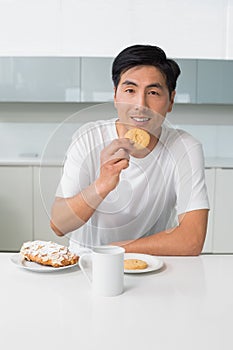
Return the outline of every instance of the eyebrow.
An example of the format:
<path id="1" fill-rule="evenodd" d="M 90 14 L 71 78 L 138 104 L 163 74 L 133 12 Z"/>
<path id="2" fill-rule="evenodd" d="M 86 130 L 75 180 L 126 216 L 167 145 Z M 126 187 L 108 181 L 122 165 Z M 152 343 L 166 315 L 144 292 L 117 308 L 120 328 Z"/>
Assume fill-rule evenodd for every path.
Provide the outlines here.
<path id="1" fill-rule="evenodd" d="M 156 88 L 163 89 L 163 86 L 159 83 L 153 83 L 145 87 L 147 88 L 151 88 L 155 87 Z M 134 82 L 129 80 L 125 80 L 122 84 L 123 85 L 132 85 L 137 87 L 139 85 Z"/>

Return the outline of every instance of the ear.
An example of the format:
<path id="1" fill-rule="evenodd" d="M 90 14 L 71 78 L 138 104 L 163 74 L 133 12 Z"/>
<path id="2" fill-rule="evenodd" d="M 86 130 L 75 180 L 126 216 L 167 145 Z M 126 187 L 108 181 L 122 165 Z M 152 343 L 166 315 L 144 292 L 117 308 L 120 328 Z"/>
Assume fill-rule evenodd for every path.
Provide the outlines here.
<path id="1" fill-rule="evenodd" d="M 168 112 L 171 112 L 174 104 L 174 100 L 176 92 L 174 89 L 171 94 L 169 107 L 168 108 Z"/>

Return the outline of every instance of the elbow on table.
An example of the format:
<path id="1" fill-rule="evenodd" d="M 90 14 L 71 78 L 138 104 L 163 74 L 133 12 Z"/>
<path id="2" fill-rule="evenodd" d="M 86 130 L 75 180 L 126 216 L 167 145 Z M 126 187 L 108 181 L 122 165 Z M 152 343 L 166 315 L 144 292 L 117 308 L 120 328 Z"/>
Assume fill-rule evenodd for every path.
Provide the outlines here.
<path id="1" fill-rule="evenodd" d="M 62 237 L 60 236 L 64 236 L 64 233 L 59 230 L 52 220 L 50 220 L 50 225 L 51 229 L 55 232 L 56 235 Z"/>
<path id="2" fill-rule="evenodd" d="M 204 242 L 203 242 L 199 240 L 194 240 L 191 242 L 190 243 L 187 248 L 187 252 L 185 253 L 188 253 L 183 255 L 192 256 L 199 256 L 201 253 L 203 248 Z"/>

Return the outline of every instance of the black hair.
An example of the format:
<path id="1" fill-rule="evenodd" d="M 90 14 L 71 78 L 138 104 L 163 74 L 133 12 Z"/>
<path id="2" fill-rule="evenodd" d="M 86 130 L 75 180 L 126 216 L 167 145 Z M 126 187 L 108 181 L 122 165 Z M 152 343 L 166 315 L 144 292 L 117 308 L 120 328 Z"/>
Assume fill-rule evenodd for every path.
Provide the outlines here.
<path id="1" fill-rule="evenodd" d="M 169 91 L 170 97 L 172 92 L 176 87 L 176 83 L 177 79 L 181 72 L 178 64 L 173 60 L 167 58 L 165 52 L 160 48 L 156 46 L 148 45 L 134 45 L 126 48 L 117 55 L 113 62 L 112 67 L 112 78 L 115 88 L 117 88 L 122 74 L 131 68 L 142 65 L 148 65 L 153 66 L 160 70 L 164 77 Z"/>

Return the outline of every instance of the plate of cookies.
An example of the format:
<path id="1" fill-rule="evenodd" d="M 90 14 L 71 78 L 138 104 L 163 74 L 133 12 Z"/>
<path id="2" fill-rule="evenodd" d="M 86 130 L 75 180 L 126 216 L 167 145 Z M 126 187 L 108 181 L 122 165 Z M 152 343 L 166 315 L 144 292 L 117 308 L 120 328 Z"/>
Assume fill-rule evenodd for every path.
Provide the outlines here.
<path id="1" fill-rule="evenodd" d="M 43 241 L 37 240 L 35 241 L 29 241 L 24 243 L 21 248 L 19 253 L 14 254 L 11 258 L 11 261 L 19 267 L 29 270 L 37 272 L 51 272 L 63 270 L 77 265 L 79 257 L 75 254 L 71 252 L 68 248 L 62 245 L 49 241 Z"/>
<path id="2" fill-rule="evenodd" d="M 164 264 L 162 260 L 152 255 L 135 253 L 125 253 L 124 258 L 124 272 L 127 273 L 143 273 L 150 272 L 158 270 L 162 268 Z"/>

